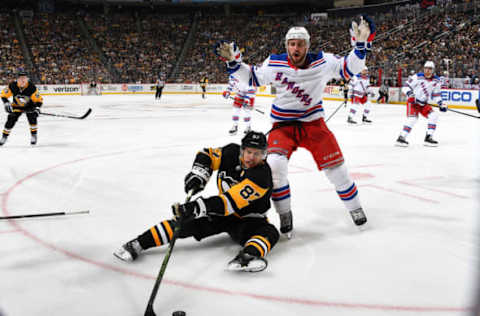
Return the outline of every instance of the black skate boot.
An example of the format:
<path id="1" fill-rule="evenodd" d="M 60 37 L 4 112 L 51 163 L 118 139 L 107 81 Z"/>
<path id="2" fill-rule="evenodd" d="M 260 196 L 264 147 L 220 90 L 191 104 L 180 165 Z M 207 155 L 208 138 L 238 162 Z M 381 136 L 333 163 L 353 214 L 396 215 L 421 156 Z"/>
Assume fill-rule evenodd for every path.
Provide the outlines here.
<path id="1" fill-rule="evenodd" d="M 438 142 L 433 139 L 432 136 L 427 134 L 424 141 L 424 146 L 435 147 L 439 146 L 438 145 Z"/>
<path id="2" fill-rule="evenodd" d="M 350 210 L 350 214 L 354 222 L 357 226 L 360 226 L 366 223 L 367 221 L 367 219 L 364 212 L 362 208 L 358 208 L 358 209 L 351 211 Z"/>
<path id="3" fill-rule="evenodd" d="M 289 211 L 288 212 L 281 214 L 279 214 L 280 218 L 280 229 L 281 233 L 286 235 L 285 236 L 289 239 L 293 238 L 292 237 L 293 225 L 293 218 L 292 213 L 293 212 Z"/>
<path id="4" fill-rule="evenodd" d="M 357 124 L 357 122 L 355 121 L 349 116 L 347 120 L 347 123 L 352 124 Z"/>
<path id="5" fill-rule="evenodd" d="M 362 122 L 367 124 L 371 124 L 373 122 L 370 120 L 364 115 L 362 118 Z"/>
<path id="6" fill-rule="evenodd" d="M 244 133 L 245 135 L 251 131 L 251 127 L 249 125 L 244 131 Z"/>
<path id="7" fill-rule="evenodd" d="M 229 130 L 229 134 L 233 136 L 234 135 L 236 135 L 238 130 L 238 126 L 237 125 L 233 125 L 231 129 Z"/>
<path id="8" fill-rule="evenodd" d="M 31 136 L 31 140 L 30 144 L 33 146 L 34 145 L 36 145 L 37 141 L 37 136 L 36 134 L 32 134 Z"/>
<path id="9" fill-rule="evenodd" d="M 259 272 L 264 270 L 269 265 L 266 259 L 262 257 L 252 255 L 245 252 L 242 249 L 233 260 L 228 263 L 227 269 L 231 271 Z"/>
<path id="10" fill-rule="evenodd" d="M 141 246 L 138 240 L 139 239 L 133 239 L 125 244 L 120 248 L 113 253 L 116 257 L 124 261 L 130 262 L 135 260 L 138 256 L 144 250 Z"/>
<path id="11" fill-rule="evenodd" d="M 396 141 L 395 145 L 401 147 L 408 147 L 409 144 L 403 136 L 399 136 Z"/>
<path id="12" fill-rule="evenodd" d="M 4 134 L 3 134 L 2 138 L 0 140 L 0 146 L 4 145 L 6 143 L 8 136 Z"/>

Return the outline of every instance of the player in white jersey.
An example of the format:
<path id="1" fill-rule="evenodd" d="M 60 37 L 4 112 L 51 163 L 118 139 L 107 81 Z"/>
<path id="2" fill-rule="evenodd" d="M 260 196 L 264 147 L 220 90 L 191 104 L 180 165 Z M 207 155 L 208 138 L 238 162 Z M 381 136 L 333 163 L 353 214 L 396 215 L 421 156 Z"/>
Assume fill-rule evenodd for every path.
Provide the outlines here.
<path id="1" fill-rule="evenodd" d="M 233 125 L 229 132 L 230 135 L 235 135 L 238 130 L 238 124 L 241 113 L 243 109 L 243 119 L 245 124 L 245 128 L 244 133 L 247 134 L 251 129 L 251 113 L 254 106 L 256 87 L 251 86 L 243 84 L 239 80 L 232 76 L 229 76 L 229 81 L 227 89 L 223 93 L 223 97 L 228 99 L 232 93 L 236 93 L 235 94 L 233 105 L 233 113 L 232 117 Z"/>
<path id="2" fill-rule="evenodd" d="M 450 88 L 450 82 L 449 75 L 447 71 L 444 71 L 443 74 L 444 75 L 440 77 L 440 84 L 442 89 L 446 89 Z"/>
<path id="3" fill-rule="evenodd" d="M 401 132 L 396 142 L 396 146 L 407 147 L 408 145 L 406 138 L 418 120 L 418 115 L 419 113 L 425 117 L 428 121 L 427 131 L 424 142 L 424 145 L 434 147 L 438 146 L 438 142 L 433 139 L 433 135 L 436 129 L 438 118 L 438 113 L 433 110 L 431 103 L 437 103 L 440 108 L 440 111 L 444 112 L 447 111 L 447 106 L 443 104 L 440 88 L 440 81 L 438 77 L 434 75 L 434 63 L 431 61 L 427 61 L 424 65 L 424 72 L 416 74 L 409 79 L 406 86 L 407 104 L 407 119 Z"/>
<path id="4" fill-rule="evenodd" d="M 274 188 L 272 198 L 276 210 L 280 216 L 280 230 L 290 238 L 292 233 L 293 226 L 288 176 L 288 161 L 293 152 L 302 146 L 311 152 L 319 170 L 324 170 L 327 177 L 334 186 L 340 198 L 344 203 L 356 225 L 364 225 L 367 219 L 361 205 L 356 186 L 349 174 L 342 153 L 334 135 L 328 128 L 324 120 L 324 112 L 322 97 L 325 86 L 333 78 L 342 78 L 347 80 L 362 70 L 365 65 L 366 47 L 370 47 L 375 35 L 375 24 L 367 17 L 362 17 L 360 24 L 352 22 L 354 47 L 348 55 L 343 57 L 321 52 L 309 54 L 310 36 L 305 27 L 291 27 L 285 38 L 286 53 L 278 55 L 271 55 L 259 66 L 253 66 L 242 63 L 238 49 L 234 43 L 221 42 L 214 51 L 227 63 L 227 70 L 236 78 L 243 82 L 258 86 L 270 84 L 276 88 L 276 96 L 271 107 L 270 115 L 273 123 L 268 139 L 268 153 L 267 161 L 272 170 Z"/>
<path id="5" fill-rule="evenodd" d="M 370 79 L 368 73 L 368 68 L 365 66 L 360 73 L 353 77 L 351 81 L 351 86 L 350 93 L 352 102 L 349 113 L 348 117 L 347 122 L 351 124 L 358 124 L 355 120 L 355 116 L 359 109 L 360 105 L 363 105 L 364 107 L 362 118 L 362 123 L 372 123 L 372 121 L 368 119 L 368 117 L 371 108 L 371 104 L 368 100 L 369 96 L 373 96 L 370 85 Z"/>

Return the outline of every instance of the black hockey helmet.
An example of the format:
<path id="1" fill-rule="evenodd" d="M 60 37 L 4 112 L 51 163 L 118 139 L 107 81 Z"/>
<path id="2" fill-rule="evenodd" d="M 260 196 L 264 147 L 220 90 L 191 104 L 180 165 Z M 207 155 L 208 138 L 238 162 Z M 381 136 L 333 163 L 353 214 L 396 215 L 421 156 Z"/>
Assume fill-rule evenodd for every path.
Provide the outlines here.
<path id="1" fill-rule="evenodd" d="M 28 77 L 28 73 L 23 69 L 19 69 L 17 75 L 17 77 L 26 76 Z"/>
<path id="2" fill-rule="evenodd" d="M 243 138 L 241 142 L 241 145 L 242 149 L 243 149 L 247 147 L 261 149 L 262 151 L 266 151 L 267 147 L 267 139 L 264 133 L 260 132 L 253 131 L 249 131 Z"/>

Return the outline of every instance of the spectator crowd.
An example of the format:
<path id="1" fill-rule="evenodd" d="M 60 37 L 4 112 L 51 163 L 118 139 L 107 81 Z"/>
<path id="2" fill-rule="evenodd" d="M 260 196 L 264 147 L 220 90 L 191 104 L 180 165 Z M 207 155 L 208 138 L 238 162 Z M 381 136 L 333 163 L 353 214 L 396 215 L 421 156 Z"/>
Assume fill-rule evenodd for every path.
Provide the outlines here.
<path id="1" fill-rule="evenodd" d="M 234 40 L 242 50 L 245 61 L 251 64 L 260 64 L 269 54 L 284 53 L 284 35 L 291 25 L 303 25 L 310 31 L 312 45 L 309 51 L 316 52 L 320 50 L 337 54 L 345 54 L 351 49 L 348 31 L 352 16 L 331 17 L 322 21 L 310 18 L 311 12 L 293 12 L 275 15 L 258 11 L 253 14 L 218 14 L 205 10 L 181 14 L 160 14 L 152 10 L 138 9 L 109 12 L 85 11 L 80 12 L 34 13 L 32 17 L 23 17 L 24 49 L 12 17 L 7 13 L 0 14 L 0 23 L 4 26 L 0 32 L 2 48 L 0 74 L 0 85 L 12 79 L 17 68 L 27 68 L 25 54 L 30 54 L 34 73 L 41 83 L 51 84 L 76 83 L 95 81 L 106 83 L 117 82 L 153 83 L 159 78 L 172 82 L 184 83 L 197 82 L 206 75 L 212 83 L 227 83 L 227 76 L 223 65 L 213 53 L 213 46 L 220 40 Z M 434 60 L 437 75 L 449 76 L 452 87 L 462 87 L 474 83 L 480 71 L 480 19 L 476 14 L 476 2 L 444 0 L 435 7 L 426 9 L 414 4 L 394 7 L 388 12 L 378 13 L 373 17 L 377 25 L 377 36 L 367 60 L 373 84 L 380 85 L 380 75 L 394 85 L 401 85 L 412 70 L 416 72 L 420 71 L 425 60 Z"/>

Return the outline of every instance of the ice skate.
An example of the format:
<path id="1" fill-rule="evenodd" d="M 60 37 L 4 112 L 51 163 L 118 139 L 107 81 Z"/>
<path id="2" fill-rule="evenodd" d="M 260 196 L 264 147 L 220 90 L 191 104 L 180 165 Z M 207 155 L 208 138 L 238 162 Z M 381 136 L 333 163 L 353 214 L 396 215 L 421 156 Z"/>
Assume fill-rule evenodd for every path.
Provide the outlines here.
<path id="1" fill-rule="evenodd" d="M 355 224 L 358 226 L 364 225 L 367 221 L 366 215 L 365 214 L 362 208 L 358 208 L 358 209 L 350 211 L 350 214 Z"/>
<path id="2" fill-rule="evenodd" d="M 362 121 L 362 122 L 366 124 L 370 124 L 373 122 L 370 120 L 365 116 L 363 116 Z"/>
<path id="3" fill-rule="evenodd" d="M 249 125 L 244 131 L 245 136 L 248 132 L 252 131 L 251 130 L 251 128 Z"/>
<path id="4" fill-rule="evenodd" d="M 347 120 L 347 123 L 352 124 L 357 124 L 357 122 L 355 121 L 349 116 Z"/>
<path id="5" fill-rule="evenodd" d="M 37 136 L 36 134 L 32 134 L 31 136 L 31 140 L 30 143 L 32 146 L 36 145 L 37 141 Z"/>
<path id="6" fill-rule="evenodd" d="M 229 130 L 229 134 L 233 136 L 234 135 L 236 135 L 238 130 L 238 126 L 237 125 L 233 125 L 231 129 Z"/>
<path id="7" fill-rule="evenodd" d="M 4 134 L 0 140 L 0 146 L 4 145 L 6 143 L 8 136 L 5 135 Z"/>
<path id="8" fill-rule="evenodd" d="M 293 225 L 293 218 L 292 213 L 293 212 L 289 211 L 288 212 L 281 214 L 279 214 L 280 218 L 280 230 L 282 234 L 285 234 L 288 239 L 292 239 Z"/>
<path id="9" fill-rule="evenodd" d="M 432 147 L 436 147 L 438 146 L 438 142 L 433 139 L 432 136 L 427 134 L 424 141 L 424 146 Z"/>
<path id="10" fill-rule="evenodd" d="M 257 272 L 263 271 L 268 265 L 267 260 L 262 257 L 256 256 L 246 253 L 242 249 L 235 258 L 228 263 L 227 270 L 234 271 Z"/>
<path id="11" fill-rule="evenodd" d="M 125 244 L 120 248 L 113 253 L 116 257 L 122 260 L 127 262 L 131 262 L 135 260 L 142 251 L 143 253 L 143 249 L 137 239 L 133 239 Z"/>
<path id="12" fill-rule="evenodd" d="M 396 141 L 395 145 L 401 147 L 408 147 L 409 144 L 403 136 L 399 136 Z"/>

